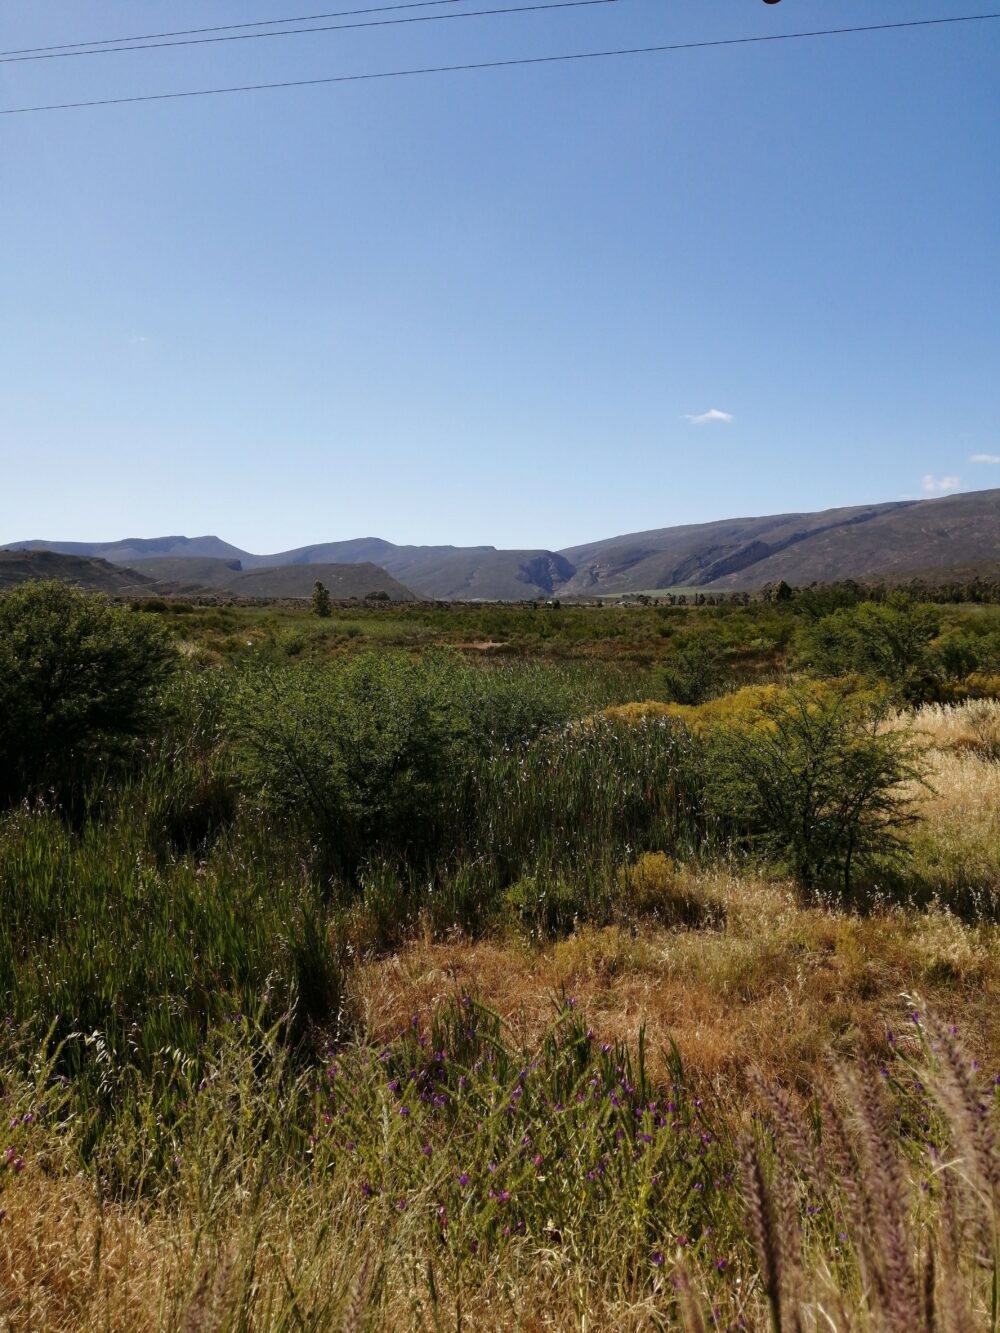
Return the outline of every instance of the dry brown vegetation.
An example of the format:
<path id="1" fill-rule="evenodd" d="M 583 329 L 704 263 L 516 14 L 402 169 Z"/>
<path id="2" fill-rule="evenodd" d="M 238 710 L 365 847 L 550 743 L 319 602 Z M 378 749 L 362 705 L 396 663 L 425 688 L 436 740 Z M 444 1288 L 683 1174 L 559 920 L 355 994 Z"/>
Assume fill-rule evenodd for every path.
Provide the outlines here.
<path id="1" fill-rule="evenodd" d="M 537 1036 L 551 1019 L 553 997 L 563 992 L 578 999 L 601 1036 L 612 1039 L 645 1024 L 653 1053 L 675 1039 L 689 1069 L 714 1079 L 737 1079 L 752 1065 L 781 1080 L 808 1082 L 831 1051 L 843 1056 L 871 1055 L 881 1048 L 902 994 L 921 994 L 941 1013 L 954 1017 L 983 1063 L 1000 1071 L 1000 1027 L 995 1018 L 1000 992 L 1000 929 L 990 923 L 969 924 L 935 901 L 921 911 L 888 906 L 852 913 L 841 906 L 806 903 L 790 882 L 719 869 L 684 870 L 655 853 L 643 857 L 632 874 L 634 892 L 644 895 L 641 927 L 580 925 L 568 938 L 539 945 L 517 940 L 416 939 L 395 955 L 362 966 L 357 984 L 370 1030 L 385 1034 L 462 989 L 473 989 L 524 1037 Z M 913 792 L 921 819 L 909 833 L 918 868 L 945 890 L 958 884 L 974 884 L 984 893 L 1000 893 L 1000 767 L 983 750 L 983 730 L 1000 729 L 1000 703 L 927 707 L 897 723 L 915 731 L 933 747 L 928 785 Z M 704 921 L 694 926 L 658 924 L 657 915 L 671 917 L 679 900 Z"/>
<path id="2" fill-rule="evenodd" d="M 620 927 L 582 927 L 567 939 L 544 949 L 488 942 L 414 942 L 392 958 L 364 967 L 359 986 L 367 1022 L 380 1034 L 397 1030 L 413 1012 L 425 1011 L 460 990 L 472 989 L 525 1037 L 537 1036 L 551 1020 L 554 999 L 563 989 L 581 1004 L 600 1039 L 611 1040 L 645 1025 L 651 1053 L 676 1040 L 687 1068 L 743 1093 L 742 1076 L 751 1064 L 782 1080 L 809 1081 L 831 1051 L 843 1056 L 871 1055 L 882 1048 L 902 994 L 925 994 L 940 1012 L 959 1016 L 971 1043 L 989 1067 L 1000 1069 L 1000 1032 L 994 1018 L 1000 993 L 1000 941 L 994 928 L 971 929 L 946 912 L 880 914 L 865 918 L 796 905 L 793 894 L 767 885 L 706 877 L 701 884 L 728 907 L 726 924 L 709 932 L 645 927 L 638 936 Z"/>
<path id="3" fill-rule="evenodd" d="M 416 939 L 392 957 L 359 965 L 351 983 L 365 1034 L 372 1041 L 389 1040 L 417 1014 L 427 1018 L 456 996 L 473 992 L 502 1015 L 516 1040 L 533 1047 L 551 1025 L 557 996 L 565 989 L 591 1024 L 597 1041 L 631 1037 L 645 1024 L 653 1078 L 669 1078 L 669 1040 L 675 1040 L 695 1085 L 715 1094 L 734 1128 L 745 1134 L 764 1079 L 803 1095 L 827 1074 L 831 1056 L 850 1061 L 885 1058 L 887 1030 L 904 1023 L 901 995 L 917 993 L 942 1016 L 959 1018 L 970 1046 L 989 1071 L 1000 1069 L 1000 1031 L 994 1019 L 1000 990 L 1000 933 L 993 927 L 970 927 L 942 910 L 877 913 L 864 917 L 800 903 L 791 886 L 715 873 L 691 878 L 685 889 L 713 905 L 711 927 L 581 928 L 562 941 L 541 947 L 521 942 Z M 9 1329 L 437 1328 L 648 1329 L 662 1327 L 666 1310 L 682 1319 L 684 1306 L 675 1304 L 681 1252 L 671 1257 L 665 1276 L 632 1296 L 597 1279 L 563 1246 L 525 1237 L 458 1291 L 434 1271 L 421 1226 L 388 1208 L 362 1231 L 353 1195 L 307 1178 L 272 1179 L 249 1163 L 223 1165 L 195 1143 L 190 1171 L 169 1198 L 115 1205 L 57 1147 L 37 1155 L 16 1179 L 7 1174 L 0 1238 L 1 1315 Z M 854 1318 L 834 1273 L 816 1270 L 799 1296 L 807 1328 L 816 1328 L 815 1283 L 843 1306 L 835 1328 L 880 1330 L 890 1327 L 876 1315 Z M 749 1330 L 770 1327 L 756 1279 L 747 1272 L 745 1295 L 727 1308 Z M 700 1276 L 693 1281 L 687 1328 L 698 1329 L 711 1302 Z M 370 1312 L 366 1301 L 377 1272 L 380 1293 Z"/>

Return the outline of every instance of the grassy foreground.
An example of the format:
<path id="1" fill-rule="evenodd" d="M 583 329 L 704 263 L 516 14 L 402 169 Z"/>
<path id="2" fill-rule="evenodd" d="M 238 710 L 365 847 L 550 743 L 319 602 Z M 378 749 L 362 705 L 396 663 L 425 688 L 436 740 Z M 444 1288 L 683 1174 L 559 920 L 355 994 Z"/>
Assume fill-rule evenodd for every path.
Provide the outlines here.
<path id="1" fill-rule="evenodd" d="M 792 715 L 765 712 L 784 684 L 740 691 L 749 658 L 735 648 L 736 678 L 719 679 L 715 647 L 662 660 L 676 692 L 657 696 L 656 662 L 474 664 L 435 651 L 351 656 L 271 638 L 251 663 L 228 664 L 206 623 L 205 661 L 168 687 L 159 720 L 133 749 L 88 753 L 83 783 L 74 760 L 0 818 L 0 1080 L 6 1141 L 0 1141 L 0 1324 L 11 1329 L 706 1329 L 983 1330 L 1000 1328 L 1000 1158 L 995 1090 L 1000 1079 L 1000 704 L 979 698 L 874 712 L 822 781 L 858 782 L 855 760 L 921 752 L 920 764 L 901 763 L 854 877 L 827 872 L 838 843 L 807 885 L 784 865 L 756 807 L 738 814 L 714 768 L 745 752 L 714 748 L 719 734 L 773 738 Z M 840 737 L 837 686 L 815 680 L 794 705 Z M 923 664 L 900 675 L 900 690 L 952 689 Z M 714 682 L 704 703 L 676 702 L 698 671 Z M 772 659 L 769 680 L 784 681 L 789 665 Z"/>
<path id="2" fill-rule="evenodd" d="M 678 872 L 659 854 L 639 861 L 646 895 L 681 894 L 706 908 L 686 925 L 581 925 L 560 940 L 443 938 L 429 926 L 388 956 L 360 958 L 343 973 L 340 1003 L 351 1034 L 306 1066 L 294 1061 L 282 1036 L 288 1019 L 229 1010 L 203 1034 L 198 1061 L 164 1045 L 140 1074 L 101 1057 L 99 1034 L 67 1033 L 61 1052 L 8 1019 L 2 1050 L 7 1141 L 2 1172 L 2 1313 L 10 1328 L 769 1327 L 768 1284 L 788 1327 L 887 1328 L 991 1328 L 994 1249 L 990 1229 L 1000 1172 L 992 1131 L 992 1072 L 1000 1070 L 1000 932 L 991 924 L 968 924 L 942 908 L 884 908 L 862 915 L 804 902 L 792 885 L 717 868 Z M 916 848 L 942 878 L 996 873 L 995 766 L 972 746 L 969 711 L 931 708 L 916 719 L 940 748 Z M 74 1041 L 89 1047 L 102 1074 L 83 1103 L 59 1072 Z M 103 1100 L 115 1113 L 96 1138 Z M 947 1029 L 957 1018 L 968 1054 Z"/>

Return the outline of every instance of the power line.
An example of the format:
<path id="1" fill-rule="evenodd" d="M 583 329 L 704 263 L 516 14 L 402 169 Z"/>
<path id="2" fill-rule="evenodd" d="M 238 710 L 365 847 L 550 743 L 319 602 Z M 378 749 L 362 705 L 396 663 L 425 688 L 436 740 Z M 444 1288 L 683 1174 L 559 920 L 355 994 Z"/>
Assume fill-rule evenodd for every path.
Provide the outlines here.
<path id="1" fill-rule="evenodd" d="M 74 50 L 82 47 L 115 45 L 124 42 L 139 42 L 207 33 L 223 32 L 250 28 L 319 21 L 331 18 L 344 17 L 447 5 L 466 2 L 466 0 L 409 0 L 409 2 L 357 9 L 328 12 L 249 22 L 118 37 L 93 39 L 86 41 L 29 48 L 19 48 L 0 52 L 0 57 L 41 52 Z"/>
<path id="2" fill-rule="evenodd" d="M 467 19 L 481 17 L 616 4 L 621 0 L 544 0 L 537 3 L 474 11 L 454 12 L 387 19 L 373 19 L 314 27 L 301 27 L 268 32 L 238 33 L 221 36 L 184 38 L 176 41 L 148 42 L 89 50 L 58 50 L 43 54 L 16 54 L 0 56 L 0 63 L 16 63 L 88 56 L 101 56 L 118 53 L 274 38 L 296 35 Z"/>
<path id="3" fill-rule="evenodd" d="M 796 32 L 608 50 L 499 60 L 315 78 L 90 100 L 75 102 L 0 109 L 0 115 L 10 115 L 221 95 L 237 93 L 399 78 L 456 72 L 559 63 L 638 55 L 755 44 L 813 38 L 948 25 L 1000 19 L 1000 12 Z"/>

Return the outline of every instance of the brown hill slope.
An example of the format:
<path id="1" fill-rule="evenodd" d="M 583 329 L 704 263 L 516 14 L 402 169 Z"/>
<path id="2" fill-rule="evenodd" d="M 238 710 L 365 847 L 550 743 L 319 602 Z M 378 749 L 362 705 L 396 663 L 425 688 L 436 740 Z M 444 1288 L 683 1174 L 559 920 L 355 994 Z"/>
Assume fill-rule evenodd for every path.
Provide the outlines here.
<path id="1" fill-rule="evenodd" d="M 706 584 L 738 571 L 750 571 L 774 551 L 801 547 L 832 528 L 852 531 L 878 517 L 905 509 L 905 501 L 878 505 L 727 520 L 642 532 L 565 550 L 561 553 L 576 569 L 562 590 L 567 593 L 603 593 Z"/>
<path id="2" fill-rule="evenodd" d="M 522 600 L 549 596 L 574 573 L 574 567 L 564 557 L 547 550 L 500 550 L 491 546 L 466 547 L 444 546 L 398 546 L 379 538 L 364 538 L 305 547 L 268 556 L 244 556 L 244 567 L 308 564 L 330 561 L 340 563 L 373 562 L 425 597 L 448 600 Z"/>
<path id="3" fill-rule="evenodd" d="M 141 570 L 193 592 L 202 587 L 231 589 L 229 570 L 238 565 L 244 572 L 288 566 L 343 565 L 369 564 L 380 568 L 421 597 L 451 600 L 517 600 L 550 597 L 575 571 L 564 557 L 548 550 L 499 550 L 494 547 L 398 546 L 377 537 L 319 544 L 263 556 L 241 550 L 213 536 L 189 539 L 173 536 L 112 542 L 74 543 L 31 541 L 10 544 L 9 549 L 55 551 L 96 556 Z"/>
<path id="4" fill-rule="evenodd" d="M 131 567 L 143 575 L 152 577 L 176 591 L 192 595 L 206 591 L 246 597 L 277 598 L 310 596 L 316 581 L 322 581 L 334 599 L 363 598 L 368 594 L 385 592 L 392 600 L 414 600 L 414 594 L 380 567 L 369 562 L 353 564 L 335 563 L 300 564 L 244 569 L 239 559 L 232 560 L 195 557 L 166 556 L 136 561 Z"/>
<path id="5" fill-rule="evenodd" d="M 971 569 L 1000 559 L 1000 491 L 993 490 L 949 496 L 887 510 L 862 524 L 829 528 L 812 534 L 808 540 L 772 551 L 742 570 L 725 573 L 711 581 L 712 588 L 748 589 L 783 580 L 795 585 L 839 579 L 893 577 L 904 571 L 921 570 L 926 578 L 932 570 L 963 566 Z"/>
<path id="6" fill-rule="evenodd" d="M 228 591 L 230 581 L 244 571 L 240 558 L 228 559 L 195 556 L 173 556 L 169 555 L 135 560 L 127 567 L 142 575 L 151 578 L 181 594 L 194 595 L 208 590 L 217 591 Z"/>
<path id="7" fill-rule="evenodd" d="M 415 601 L 414 593 L 378 566 L 368 562 L 356 564 L 322 563 L 251 569 L 234 575 L 227 583 L 227 590 L 244 597 L 309 597 L 317 580 L 322 582 L 334 599 L 363 598 L 374 593 L 385 593 L 393 601 Z"/>
<path id="8" fill-rule="evenodd" d="M 0 551 L 0 589 L 13 587 L 29 581 L 55 579 L 67 582 L 86 590 L 104 593 L 113 596 L 133 596 L 157 592 L 155 580 L 131 569 L 124 569 L 99 558 L 64 555 L 45 550 L 31 551 Z"/>

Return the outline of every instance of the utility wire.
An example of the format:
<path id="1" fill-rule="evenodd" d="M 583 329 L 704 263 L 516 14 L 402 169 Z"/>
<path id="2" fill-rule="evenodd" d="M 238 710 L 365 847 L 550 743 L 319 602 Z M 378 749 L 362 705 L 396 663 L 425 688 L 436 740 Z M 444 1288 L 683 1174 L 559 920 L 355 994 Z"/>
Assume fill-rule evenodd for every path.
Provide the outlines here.
<path id="1" fill-rule="evenodd" d="M 1000 19 L 1000 12 L 837 28 L 629 48 L 456 64 L 244 85 L 11 108 L 0 108 L 0 115 L 10 115 L 221 95 L 246 92 L 389 79 L 445 73 L 559 63 L 627 56 L 735 46 L 853 34 L 920 28 Z"/>
<path id="2" fill-rule="evenodd" d="M 466 0 L 410 0 L 410 2 L 347 10 L 292 16 L 280 19 L 269 19 L 250 22 L 126 36 L 28 48 L 19 48 L 0 52 L 0 56 L 6 56 L 55 51 L 71 51 L 82 47 L 115 45 L 124 42 L 139 42 L 209 33 L 224 32 L 250 28 L 319 21 L 326 19 L 440 6 L 466 2 Z"/>
<path id="3" fill-rule="evenodd" d="M 118 53 L 282 37 L 296 35 L 467 19 L 481 17 L 616 4 L 621 0 L 543 0 L 537 3 L 474 11 L 467 11 L 360 21 L 312 27 L 300 27 L 267 32 L 240 33 L 221 36 L 184 38 L 176 41 L 147 42 L 88 50 L 59 50 L 44 54 L 17 54 L 0 56 L 0 63 L 15 63 L 87 56 L 101 56 Z"/>

